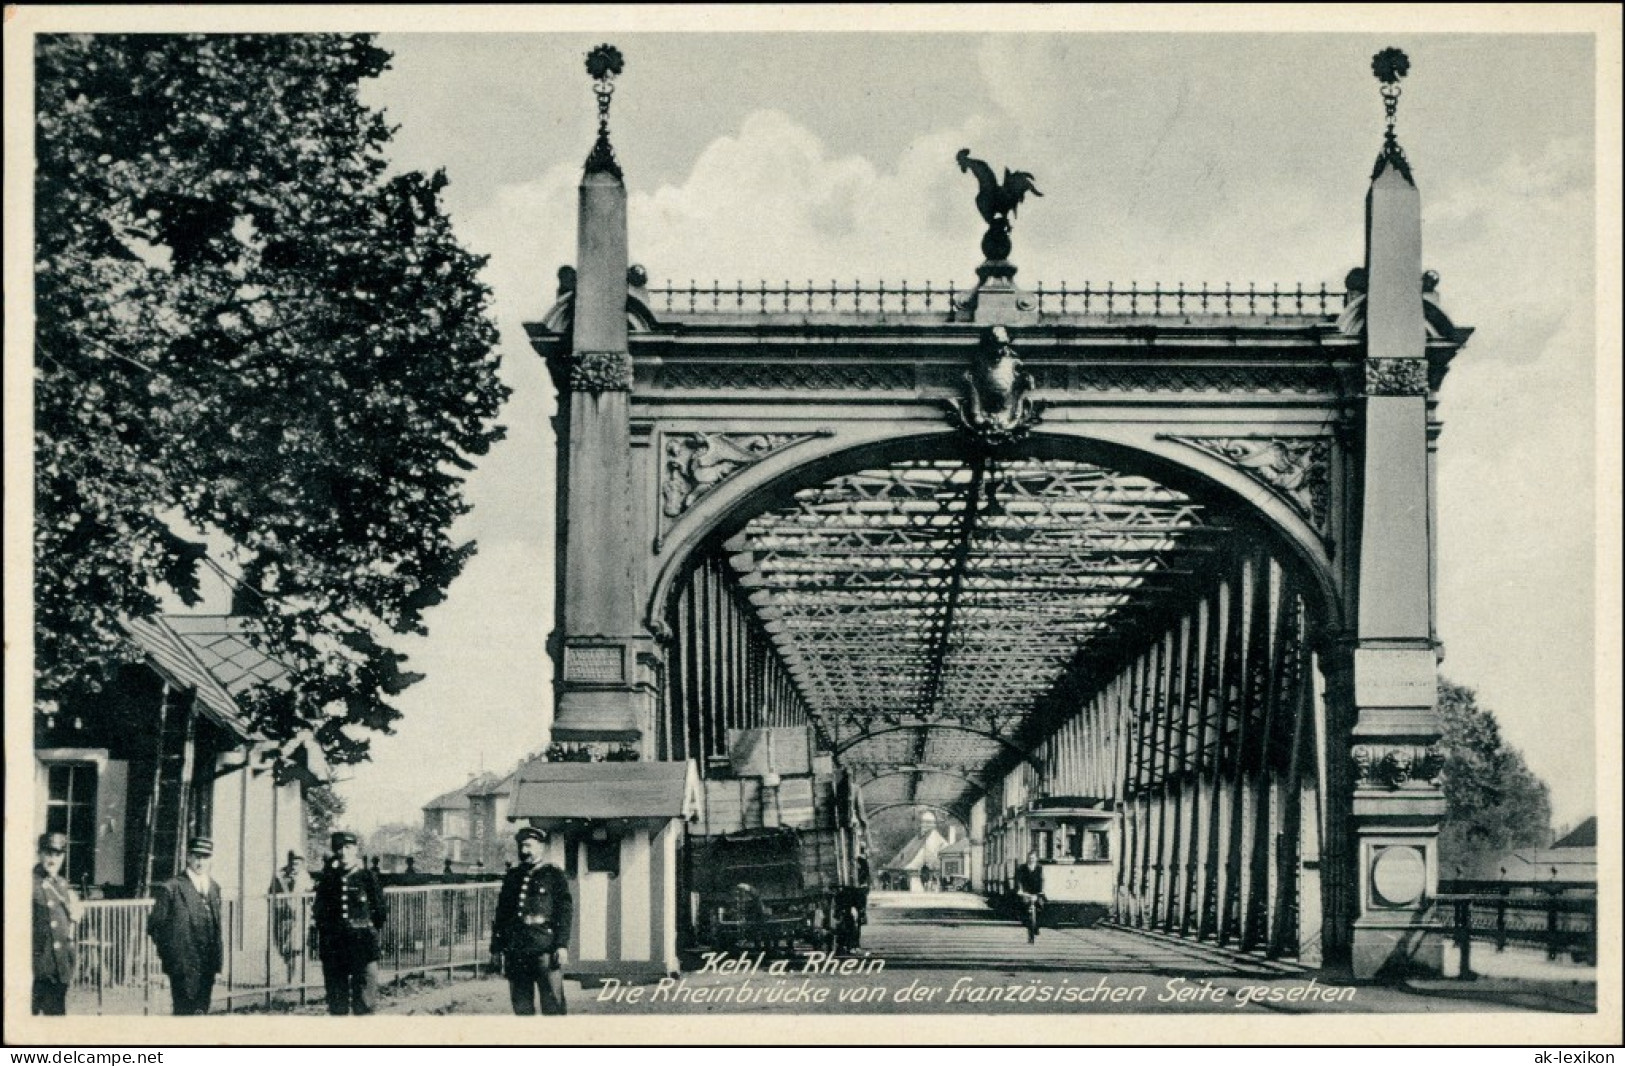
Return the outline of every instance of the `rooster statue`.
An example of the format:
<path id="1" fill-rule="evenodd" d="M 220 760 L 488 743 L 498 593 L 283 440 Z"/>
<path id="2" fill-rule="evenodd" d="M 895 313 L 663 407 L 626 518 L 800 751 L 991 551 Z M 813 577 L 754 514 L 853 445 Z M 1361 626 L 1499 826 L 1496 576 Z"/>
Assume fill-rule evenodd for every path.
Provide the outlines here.
<path id="1" fill-rule="evenodd" d="M 1042 197 L 1031 172 L 1005 170 L 1002 185 L 988 164 L 971 156 L 969 148 L 958 150 L 956 160 L 961 170 L 973 173 L 979 184 L 975 205 L 989 227 L 982 241 L 983 252 L 989 261 L 1007 259 L 1010 249 L 1010 222 L 1027 193 Z"/>

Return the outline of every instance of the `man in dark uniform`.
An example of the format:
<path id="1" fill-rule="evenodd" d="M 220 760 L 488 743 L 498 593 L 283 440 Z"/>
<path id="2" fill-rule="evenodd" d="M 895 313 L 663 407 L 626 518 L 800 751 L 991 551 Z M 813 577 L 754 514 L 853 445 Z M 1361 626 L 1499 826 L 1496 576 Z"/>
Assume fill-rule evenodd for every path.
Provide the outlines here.
<path id="1" fill-rule="evenodd" d="M 493 922 L 491 954 L 503 956 L 515 1015 L 535 1015 L 539 992 L 542 1015 L 566 1014 L 562 969 L 566 962 L 573 915 L 573 902 L 565 875 L 555 866 L 543 863 L 546 837 L 543 831 L 526 825 L 515 834 L 521 862 L 505 874 Z"/>
<path id="2" fill-rule="evenodd" d="M 378 988 L 379 931 L 387 919 L 387 904 L 378 878 L 360 860 L 357 836 L 344 830 L 331 835 L 333 855 L 316 887 L 314 910 L 329 1013 L 335 1015 L 369 1015 L 376 1009 Z"/>
<path id="3" fill-rule="evenodd" d="M 44 833 L 38 839 L 38 863 L 33 871 L 33 968 L 32 1013 L 38 1015 L 65 1015 L 66 996 L 75 974 L 75 933 L 80 911 L 79 902 L 62 873 L 68 840 L 63 833 Z"/>
<path id="4" fill-rule="evenodd" d="M 221 896 L 219 886 L 207 873 L 212 857 L 212 839 L 194 836 L 189 843 L 185 871 L 158 886 L 148 921 L 149 934 L 155 942 L 163 971 L 169 977 L 174 1015 L 207 1015 L 214 982 L 222 967 Z"/>

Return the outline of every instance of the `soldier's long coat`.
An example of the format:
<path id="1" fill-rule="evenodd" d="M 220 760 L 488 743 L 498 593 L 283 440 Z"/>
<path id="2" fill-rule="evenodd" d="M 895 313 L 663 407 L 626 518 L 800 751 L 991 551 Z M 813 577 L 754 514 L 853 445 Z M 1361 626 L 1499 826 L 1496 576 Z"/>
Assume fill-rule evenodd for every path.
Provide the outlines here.
<path id="1" fill-rule="evenodd" d="M 75 962 L 75 928 L 70 906 L 71 890 L 64 878 L 48 876 L 40 865 L 33 869 L 33 975 L 35 980 L 67 985 L 73 982 Z"/>

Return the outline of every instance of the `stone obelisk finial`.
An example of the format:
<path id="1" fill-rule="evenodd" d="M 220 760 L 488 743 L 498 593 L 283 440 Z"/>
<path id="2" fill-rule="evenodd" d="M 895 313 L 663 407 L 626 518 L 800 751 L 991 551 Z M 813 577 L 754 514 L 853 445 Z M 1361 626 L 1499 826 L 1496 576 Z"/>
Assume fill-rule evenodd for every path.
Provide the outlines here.
<path id="1" fill-rule="evenodd" d="M 1398 101 L 1402 91 L 1399 82 L 1409 73 L 1410 61 L 1403 51 L 1393 46 L 1376 53 L 1372 61 L 1372 71 L 1380 85 L 1380 91 L 1384 104 L 1386 124 L 1384 143 L 1375 165 L 1373 178 L 1379 176 L 1387 166 L 1392 166 L 1408 181 L 1414 183 L 1408 161 L 1398 141 L 1395 128 Z"/>
<path id="2" fill-rule="evenodd" d="M 606 43 L 593 48 L 586 57 L 586 70 L 593 80 L 598 103 L 599 124 L 597 138 L 585 164 L 587 173 L 609 173 L 618 178 L 623 177 L 610 140 L 609 123 L 610 106 L 614 90 L 614 78 L 624 70 L 624 56 L 614 45 Z"/>

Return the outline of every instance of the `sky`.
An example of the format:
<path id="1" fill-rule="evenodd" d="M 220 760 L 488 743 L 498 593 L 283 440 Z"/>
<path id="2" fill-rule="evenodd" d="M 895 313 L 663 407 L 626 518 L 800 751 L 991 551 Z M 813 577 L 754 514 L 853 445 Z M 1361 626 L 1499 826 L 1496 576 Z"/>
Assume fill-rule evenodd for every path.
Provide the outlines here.
<path id="1" fill-rule="evenodd" d="M 1423 197 L 1424 265 L 1440 273 L 1444 309 L 1476 332 L 1440 391 L 1438 621 L 1448 678 L 1473 687 L 1552 792 L 1556 824 L 1595 813 L 1596 394 L 1594 61 L 1591 38 L 1583 35 L 1008 33 L 675 34 L 385 33 L 393 66 L 364 93 L 398 128 L 390 153 L 399 169 L 446 169 L 446 203 L 463 242 L 486 256 L 511 398 L 500 419 L 509 433 L 467 482 L 473 510 L 457 530 L 480 549 L 428 622 L 430 635 L 401 642 L 426 679 L 399 698 L 405 718 L 340 785 L 354 829 L 418 820 L 421 804 L 483 769 L 503 771 L 546 743 L 551 688 L 544 643 L 551 627 L 553 387 L 521 330 L 552 304 L 557 267 L 574 261 L 576 188 L 597 121 L 583 54 L 607 37 L 627 56 L 613 104 L 613 140 L 628 183 L 631 255 L 656 281 L 851 279 L 970 284 L 980 258 L 973 184 L 952 163 L 961 146 L 994 164 L 1033 172 L 1044 197 L 1024 204 L 1015 232 L 1019 283 L 1325 283 L 1335 288 L 1362 257 L 1363 202 L 1383 123 L 1370 55 L 1393 44 L 1410 54 L 1398 127 Z"/>

